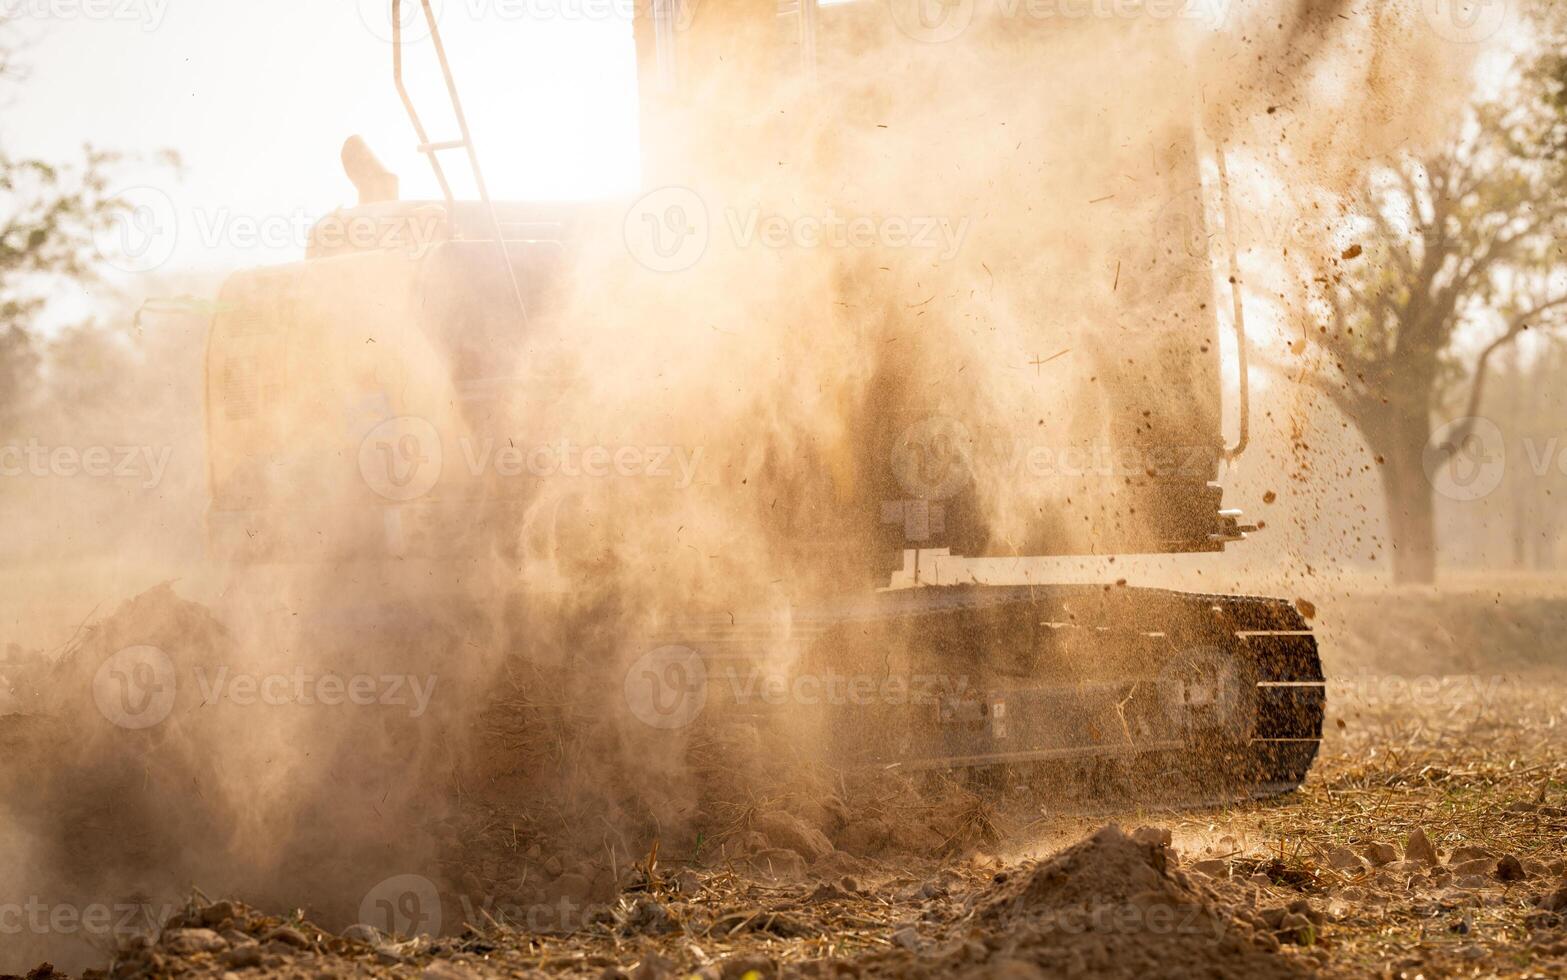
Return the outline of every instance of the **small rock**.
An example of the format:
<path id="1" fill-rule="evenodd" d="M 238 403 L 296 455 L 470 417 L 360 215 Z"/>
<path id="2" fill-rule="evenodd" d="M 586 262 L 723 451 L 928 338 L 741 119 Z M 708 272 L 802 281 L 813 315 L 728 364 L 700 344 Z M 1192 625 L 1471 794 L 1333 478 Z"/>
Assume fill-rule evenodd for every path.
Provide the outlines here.
<path id="1" fill-rule="evenodd" d="M 1496 868 L 1496 864 L 1492 859 L 1480 858 L 1457 863 L 1450 863 L 1448 870 L 1456 877 L 1468 877 L 1488 875 Z"/>
<path id="2" fill-rule="evenodd" d="M 1496 855 L 1492 852 L 1477 846 L 1467 845 L 1453 850 L 1448 859 L 1448 865 L 1457 865 L 1477 860 L 1495 861 Z"/>
<path id="3" fill-rule="evenodd" d="M 791 850 L 805 857 L 809 861 L 813 861 L 831 852 L 834 848 L 827 836 L 819 830 L 806 824 L 801 818 L 784 811 L 774 811 L 761 815 L 756 821 L 756 829 L 764 833 L 774 846 Z"/>
<path id="4" fill-rule="evenodd" d="M 1283 915 L 1278 932 L 1287 940 L 1300 945 L 1311 945 L 1315 935 L 1315 927 L 1309 918 L 1301 914 L 1290 912 Z"/>
<path id="5" fill-rule="evenodd" d="M 438 960 L 430 964 L 421 975 L 421 980 L 473 980 L 477 975 L 472 970 L 461 964 Z"/>
<path id="6" fill-rule="evenodd" d="M 215 927 L 235 917 L 237 907 L 231 902 L 226 900 L 217 902 L 202 909 L 200 914 L 203 924 Z"/>
<path id="7" fill-rule="evenodd" d="M 1516 856 L 1508 854 L 1498 860 L 1495 871 L 1497 878 L 1504 882 L 1516 882 L 1525 880 L 1528 876 L 1522 864 Z"/>
<path id="8" fill-rule="evenodd" d="M 564 872 L 564 865 L 562 859 L 557 855 L 553 854 L 543 862 L 542 866 L 545 872 L 553 878 L 561 876 Z"/>
<path id="9" fill-rule="evenodd" d="M 1134 840 L 1143 844 L 1170 848 L 1172 841 L 1172 832 L 1166 828 L 1142 827 L 1135 830 L 1131 835 Z"/>
<path id="10" fill-rule="evenodd" d="M 374 947 L 383 943 L 386 938 L 379 930 L 372 926 L 362 923 L 355 923 L 345 928 L 340 934 L 343 939 Z"/>
<path id="11" fill-rule="evenodd" d="M 814 876 L 824 879 L 830 879 L 848 875 L 864 874 L 868 869 L 865 859 L 858 858 L 842 850 L 834 850 L 811 864 L 810 869 Z"/>
<path id="12" fill-rule="evenodd" d="M 1313 925 L 1320 925 L 1325 921 L 1325 917 L 1319 910 L 1312 906 L 1309 900 L 1302 898 L 1291 902 L 1287 907 L 1288 912 L 1305 916 Z"/>
<path id="13" fill-rule="evenodd" d="M 1227 861 L 1216 859 L 1209 859 L 1194 863 L 1191 867 L 1192 870 L 1212 878 L 1228 878 L 1230 874 L 1230 867 Z"/>
<path id="14" fill-rule="evenodd" d="M 917 930 L 911 926 L 907 926 L 893 932 L 890 937 L 893 942 L 911 952 L 918 951 L 919 939 Z"/>
<path id="15" fill-rule="evenodd" d="M 758 871 L 776 878 L 801 878 L 806 872 L 806 862 L 798 853 L 788 849 L 778 848 L 770 848 L 752 855 L 749 860 L 751 865 Z"/>
<path id="16" fill-rule="evenodd" d="M 287 945 L 299 949 L 308 948 L 311 944 L 309 939 L 299 929 L 285 925 L 272 930 L 266 937 L 267 940 Z"/>
<path id="17" fill-rule="evenodd" d="M 228 948 L 228 943 L 213 930 L 202 928 L 187 928 L 174 930 L 164 934 L 161 941 L 162 945 L 178 954 L 188 954 L 219 951 Z"/>
<path id="18" fill-rule="evenodd" d="M 1365 863 L 1361 857 L 1349 848 L 1341 846 L 1333 849 L 1329 852 L 1327 860 L 1328 865 L 1337 870 L 1358 873 L 1366 870 Z"/>
<path id="19" fill-rule="evenodd" d="M 619 922 L 620 932 L 624 935 L 650 934 L 659 935 L 674 931 L 676 926 L 665 907 L 654 898 L 644 895 L 632 902 L 629 907 L 623 906 L 616 912 Z"/>
<path id="20" fill-rule="evenodd" d="M 238 969 L 260 966 L 263 955 L 260 945 L 254 942 L 250 942 L 234 946 L 221 956 L 224 965 Z"/>
<path id="21" fill-rule="evenodd" d="M 1410 830 L 1405 848 L 1404 855 L 1406 861 L 1430 865 L 1435 865 L 1440 863 L 1436 850 L 1422 829 L 1418 827 Z"/>
<path id="22" fill-rule="evenodd" d="M 1394 863 L 1399 859 L 1397 850 L 1393 845 L 1382 842 L 1371 842 L 1364 847 L 1364 855 L 1371 864 L 1380 867 Z"/>

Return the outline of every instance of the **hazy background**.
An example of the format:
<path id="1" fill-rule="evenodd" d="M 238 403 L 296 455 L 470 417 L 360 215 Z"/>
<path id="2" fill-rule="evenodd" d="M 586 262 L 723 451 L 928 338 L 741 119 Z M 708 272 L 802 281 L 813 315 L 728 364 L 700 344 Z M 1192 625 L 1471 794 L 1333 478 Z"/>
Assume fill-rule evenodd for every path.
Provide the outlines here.
<path id="1" fill-rule="evenodd" d="M 20 51 L 29 71 L 24 89 L 8 93 L 0 115 L 0 141 L 39 158 L 67 158 L 78 151 L 87 134 L 97 147 L 178 149 L 187 167 L 182 180 L 154 168 L 124 175 L 127 183 L 144 182 L 169 192 L 181 209 L 286 217 L 302 210 L 314 217 L 354 200 L 337 158 L 342 142 L 350 133 L 362 134 L 390 168 L 402 177 L 404 198 L 440 196 L 392 84 L 389 2 L 284 0 L 255 4 L 130 0 L 126 20 L 53 15 L 30 1 L 18 5 L 9 29 L 28 44 Z M 440 23 L 493 195 L 507 199 L 577 199 L 631 191 L 637 183 L 637 82 L 628 0 L 442 0 Z M 435 140 L 456 138 L 434 56 L 419 19 L 409 25 L 406 63 L 409 86 Z M 298 249 L 243 246 L 228 240 L 208 249 L 195 233 L 184 233 L 170 266 L 211 268 L 297 259 Z M 448 157 L 459 197 L 473 192 L 459 152 Z M 417 12 L 417 0 L 408 0 L 405 19 Z"/>

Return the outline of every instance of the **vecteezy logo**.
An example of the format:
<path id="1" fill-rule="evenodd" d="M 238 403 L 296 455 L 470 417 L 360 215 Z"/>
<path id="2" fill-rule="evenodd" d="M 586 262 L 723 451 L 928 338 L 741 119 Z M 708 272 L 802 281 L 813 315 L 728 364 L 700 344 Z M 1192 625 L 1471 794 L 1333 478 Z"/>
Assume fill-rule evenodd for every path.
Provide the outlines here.
<path id="1" fill-rule="evenodd" d="M 172 257 L 179 238 L 179 216 L 172 198 L 158 188 L 139 186 L 122 190 L 105 200 L 108 222 L 94 232 L 94 248 L 105 263 L 124 272 L 145 273 L 161 267 Z"/>
<path id="2" fill-rule="evenodd" d="M 1156 682 L 1157 689 L 1161 691 L 1167 720 L 1176 728 L 1188 731 L 1203 731 L 1242 742 L 1250 736 L 1256 710 L 1249 692 L 1255 689 L 1243 681 L 1235 659 L 1220 647 L 1199 646 L 1179 651 L 1161 666 Z M 1132 735 L 1145 736 L 1152 733 L 1145 731 L 1131 731 Z"/>
<path id="3" fill-rule="evenodd" d="M 938 501 L 950 498 L 963 489 L 972 479 L 974 441 L 968 429 L 958 420 L 944 416 L 931 416 L 910 426 L 902 432 L 892 448 L 891 461 L 894 474 L 900 485 L 915 500 Z"/>
<path id="4" fill-rule="evenodd" d="M 1205 200 L 1199 188 L 1193 188 L 1177 195 L 1161 208 L 1154 221 L 1154 237 L 1157 247 L 1162 251 L 1181 249 L 1187 256 L 1207 261 L 1211 253 L 1210 233 Z"/>
<path id="5" fill-rule="evenodd" d="M 394 15 L 393 0 L 357 0 L 358 13 L 363 24 L 378 39 L 390 43 L 393 39 L 394 16 L 400 29 L 403 43 L 417 43 L 431 36 L 429 26 L 421 0 L 401 0 Z M 443 0 L 431 0 L 431 10 L 438 24 L 443 13 L 444 5 Z"/>
<path id="6" fill-rule="evenodd" d="M 174 706 L 177 689 L 176 672 L 171 659 L 159 648 L 143 645 L 124 648 L 105 660 L 94 675 L 92 689 L 94 701 L 105 718 L 119 727 L 135 730 L 153 727 L 167 718 Z"/>
<path id="7" fill-rule="evenodd" d="M 392 936 L 407 937 L 438 934 L 442 921 L 442 906 L 438 890 L 432 881 L 420 875 L 404 874 L 384 879 L 365 894 L 359 910 L 359 922 Z"/>
<path id="8" fill-rule="evenodd" d="M 1456 419 L 1442 426 L 1433 433 L 1424 449 L 1422 461 L 1428 480 L 1437 493 L 1452 500 L 1473 501 L 1486 497 L 1500 486 L 1506 470 L 1506 446 L 1502 431 L 1490 420 L 1478 417 Z"/>
<path id="9" fill-rule="evenodd" d="M 1494 37 L 1507 22 L 1511 0 L 1420 0 L 1421 11 L 1433 29 L 1445 40 L 1457 43 L 1480 43 Z"/>
<path id="10" fill-rule="evenodd" d="M 975 0 L 888 0 L 893 21 L 900 31 L 912 39 L 928 43 L 939 43 L 954 39 L 966 30 L 973 19 L 975 7 Z"/>
<path id="11" fill-rule="evenodd" d="M 695 651 L 685 646 L 671 645 L 658 648 L 639 657 L 630 667 L 624 681 L 624 695 L 631 712 L 637 719 L 654 728 L 670 730 L 682 728 L 693 722 L 705 707 L 707 696 L 707 671 L 703 658 Z"/>
<path id="12" fill-rule="evenodd" d="M 669 273 L 689 269 L 701 259 L 708 245 L 710 234 L 710 221 L 707 207 L 700 195 L 688 188 L 671 186 L 649 192 L 632 205 L 626 216 L 623 229 L 627 249 L 635 260 L 652 271 Z"/>
<path id="13" fill-rule="evenodd" d="M 443 461 L 442 444 L 438 433 L 432 424 L 422 418 L 403 416 L 383 421 L 370 431 L 359 447 L 359 465 L 361 474 L 366 483 L 375 493 L 389 500 L 405 502 L 419 498 L 432 490 L 441 476 Z"/>

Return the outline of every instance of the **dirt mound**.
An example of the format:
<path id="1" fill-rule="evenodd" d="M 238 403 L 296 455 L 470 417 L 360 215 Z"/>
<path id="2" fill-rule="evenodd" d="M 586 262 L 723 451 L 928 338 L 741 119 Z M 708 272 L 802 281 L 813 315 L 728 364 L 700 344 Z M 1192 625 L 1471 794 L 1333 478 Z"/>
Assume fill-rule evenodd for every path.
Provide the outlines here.
<path id="1" fill-rule="evenodd" d="M 1006 878 L 980 906 L 980 918 L 993 923 L 1010 923 L 1021 917 L 1110 903 L 1127 903 L 1147 897 L 1166 898 L 1185 903 L 1193 897 L 1170 876 L 1169 859 L 1165 845 L 1156 835 L 1145 830 L 1133 838 L 1112 825 L 1025 872 Z"/>
<path id="2" fill-rule="evenodd" d="M 195 684 L 175 689 L 176 657 L 223 660 L 229 648 L 227 635 L 202 607 L 182 601 L 165 585 L 124 604 L 115 614 L 83 630 L 63 651 L 39 686 L 22 700 L 29 712 L 0 719 L 10 764 L 0 776 L 7 814 L 17 825 L 34 831 L 30 858 L 57 871 L 78 888 L 112 887 L 123 871 L 142 885 L 149 868 L 176 883 L 192 869 L 195 849 L 222 846 L 234 815 L 208 777 L 199 747 L 203 719 Z"/>
<path id="3" fill-rule="evenodd" d="M 1279 952 L 1278 940 L 1230 911 L 1217 893 L 1176 870 L 1167 849 L 1168 836 L 1152 830 L 1129 836 L 1113 824 L 1045 861 L 998 874 L 994 882 L 971 897 L 946 942 L 933 943 L 928 955 L 914 949 L 880 964 L 890 974 L 1131 977 L 1195 976 L 1252 980 L 1257 978 L 1310 976 L 1309 970 Z"/>

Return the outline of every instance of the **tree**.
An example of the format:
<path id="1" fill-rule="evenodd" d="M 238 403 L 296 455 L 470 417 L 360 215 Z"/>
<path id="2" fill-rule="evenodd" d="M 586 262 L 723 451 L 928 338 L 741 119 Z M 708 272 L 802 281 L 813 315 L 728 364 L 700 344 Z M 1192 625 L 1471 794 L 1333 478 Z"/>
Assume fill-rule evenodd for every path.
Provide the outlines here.
<path id="1" fill-rule="evenodd" d="M 1382 467 L 1395 581 L 1427 583 L 1435 579 L 1437 542 L 1433 491 L 1428 468 L 1448 461 L 1470 443 L 1474 423 L 1461 423 L 1433 447 L 1433 416 L 1472 377 L 1464 416 L 1480 411 L 1492 358 L 1529 330 L 1548 329 L 1567 321 L 1567 279 L 1563 278 L 1562 234 L 1567 231 L 1567 199 L 1560 195 L 1562 170 L 1545 135 L 1560 117 L 1550 101 L 1560 94 L 1530 72 L 1508 104 L 1478 105 L 1458 135 L 1435 152 L 1409 156 L 1368 172 L 1350 202 L 1359 241 L 1334 262 L 1331 275 L 1303 266 L 1323 319 L 1303 340 L 1322 354 L 1334 370 L 1307 376 L 1355 425 Z M 1485 334 L 1472 368 L 1466 366 L 1459 339 Z"/>
<path id="2" fill-rule="evenodd" d="M 127 205 L 113 195 L 112 180 L 126 157 L 88 146 L 79 161 L 63 165 L 14 155 L 0 145 L 0 432 L 4 431 L 28 403 L 42 361 L 35 323 L 51 294 L 67 282 L 98 282 L 102 259 L 95 244 L 127 214 Z M 10 54 L 0 19 L 0 86 L 13 85 L 23 77 Z M 170 152 L 160 155 L 159 162 L 178 167 L 178 159 Z"/>

